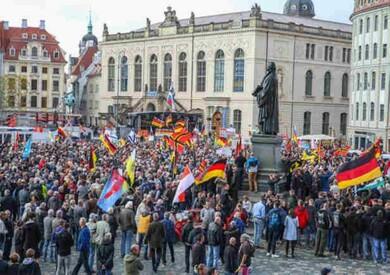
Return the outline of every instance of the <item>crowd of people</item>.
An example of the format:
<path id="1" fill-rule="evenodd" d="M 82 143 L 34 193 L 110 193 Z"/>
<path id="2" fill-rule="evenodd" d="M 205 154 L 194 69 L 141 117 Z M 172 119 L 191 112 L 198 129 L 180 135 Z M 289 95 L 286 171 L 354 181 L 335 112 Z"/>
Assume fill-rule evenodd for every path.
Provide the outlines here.
<path id="1" fill-rule="evenodd" d="M 184 247 L 185 272 L 203 275 L 210 274 L 249 274 L 252 269 L 253 257 L 262 253 L 266 256 L 277 258 L 281 256 L 278 250 L 285 249 L 284 257 L 299 257 L 299 249 L 311 249 L 316 257 L 324 257 L 330 252 L 339 260 L 345 257 L 373 260 L 377 263 L 387 264 L 387 245 L 390 235 L 390 185 L 374 190 L 360 192 L 340 191 L 334 178 L 335 170 L 348 157 L 333 157 L 331 148 L 325 150 L 325 156 L 318 160 L 305 161 L 298 167 L 291 168 L 301 155 L 300 149 L 294 146 L 282 152 L 282 158 L 286 165 L 287 177 L 282 179 L 279 175 L 270 175 L 268 192 L 258 195 L 258 201 L 250 201 L 248 197 L 240 197 L 238 192 L 243 188 L 244 178 L 249 177 L 250 191 L 258 192 L 257 172 L 261 164 L 248 148 L 227 158 L 226 179 L 213 179 L 201 185 L 194 185 L 185 192 L 185 202 L 172 203 L 182 170 L 188 165 L 197 177 L 200 163 L 204 161 L 209 165 L 222 157 L 216 154 L 216 148 L 212 138 L 200 138 L 172 163 L 171 150 L 161 141 L 140 141 L 122 146 L 115 155 L 110 155 L 103 146 L 96 141 L 65 141 L 48 144 L 33 144 L 31 156 L 26 160 L 22 159 L 23 144 L 17 147 L 10 143 L 0 144 L 0 274 L 41 274 L 41 263 L 56 264 L 56 274 L 78 274 L 82 267 L 87 274 L 111 275 L 114 267 L 114 257 L 119 256 L 123 258 L 123 273 L 127 275 L 141 274 L 146 262 L 151 261 L 154 273 L 158 271 L 161 265 L 168 265 L 180 261 L 175 253 L 176 241 Z M 137 152 L 135 180 L 130 192 L 124 194 L 106 214 L 98 206 L 98 199 L 113 169 L 125 169 L 123 164 L 134 148 Z M 91 145 L 95 147 L 98 158 L 96 169 L 89 171 L 89 160 Z M 71 262 L 72 251 L 78 251 L 77 262 Z M 116 255 L 115 244 L 120 247 L 120 255 Z M 286 192 L 277 192 L 283 183 Z M 253 236 L 248 234 L 248 229 L 253 226 Z"/>

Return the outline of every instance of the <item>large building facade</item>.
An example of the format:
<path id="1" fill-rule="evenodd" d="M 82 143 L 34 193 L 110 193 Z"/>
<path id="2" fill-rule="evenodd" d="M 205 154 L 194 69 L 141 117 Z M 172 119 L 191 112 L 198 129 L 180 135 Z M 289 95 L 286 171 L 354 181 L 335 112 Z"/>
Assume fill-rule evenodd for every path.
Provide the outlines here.
<path id="1" fill-rule="evenodd" d="M 65 87 L 65 75 L 64 71 L 65 61 L 63 52 L 54 36 L 46 30 L 44 20 L 40 21 L 39 27 L 34 27 L 28 26 L 27 20 L 23 18 L 21 27 L 11 27 L 7 21 L 0 21 L 0 52 L 4 52 L 3 61 L 4 99 L 2 111 L 12 113 L 51 113 L 55 111 L 63 95 Z"/>
<path id="2" fill-rule="evenodd" d="M 389 26 L 390 12 L 390 0 L 379 0 L 371 1 L 355 0 L 354 12 L 351 17 L 353 24 L 353 59 L 351 71 L 352 79 L 352 92 L 350 106 L 349 138 L 355 149 L 365 148 L 379 137 L 383 137 L 386 151 L 390 147 L 389 132 L 390 80 L 390 56 L 389 52 L 390 34 Z"/>
<path id="3" fill-rule="evenodd" d="M 197 17 L 192 13 L 188 19 L 179 20 L 174 10 L 169 7 L 165 13 L 165 19 L 162 23 L 152 24 L 147 18 L 145 28 L 126 33 L 109 33 L 107 25 L 104 26 L 103 41 L 99 44 L 102 55 L 102 72 L 99 109 L 102 114 L 121 112 L 164 111 L 168 108 L 163 100 L 172 84 L 175 89 L 177 111 L 202 112 L 208 130 L 218 123 L 223 127 L 232 126 L 246 138 L 257 123 L 258 110 L 252 93 L 263 77 L 267 62 L 276 62 L 279 85 L 280 119 L 280 134 L 290 135 L 295 126 L 300 134 L 327 134 L 335 136 L 345 136 L 348 122 L 350 57 L 351 53 L 351 25 L 314 19 L 314 4 L 309 0 L 290 0 L 285 4 L 284 14 L 264 12 L 258 5 L 254 5 L 250 11 L 238 12 L 211 16 Z"/>

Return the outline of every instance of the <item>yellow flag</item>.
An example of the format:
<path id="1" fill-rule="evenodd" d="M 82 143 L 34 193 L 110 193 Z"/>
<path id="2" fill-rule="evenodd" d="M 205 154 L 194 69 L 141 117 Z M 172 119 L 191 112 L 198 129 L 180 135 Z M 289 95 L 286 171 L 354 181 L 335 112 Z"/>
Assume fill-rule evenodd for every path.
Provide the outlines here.
<path id="1" fill-rule="evenodd" d="M 131 154 L 127 160 L 126 163 L 126 173 L 128 176 L 130 180 L 130 185 L 133 186 L 135 179 L 135 173 L 136 155 L 136 150 L 133 150 Z"/>

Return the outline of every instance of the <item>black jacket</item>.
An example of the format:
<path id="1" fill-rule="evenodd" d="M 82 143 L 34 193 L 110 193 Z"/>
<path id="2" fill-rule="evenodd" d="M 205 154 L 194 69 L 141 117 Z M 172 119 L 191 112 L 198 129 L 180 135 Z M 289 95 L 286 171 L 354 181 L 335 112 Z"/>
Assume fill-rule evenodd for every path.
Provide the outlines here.
<path id="1" fill-rule="evenodd" d="M 24 241 L 23 245 L 23 249 L 26 250 L 30 248 L 35 249 L 33 250 L 38 251 L 38 245 L 41 239 L 41 235 L 38 224 L 29 220 L 24 226 L 23 229 L 23 241 Z"/>
<path id="2" fill-rule="evenodd" d="M 203 263 L 203 264 L 205 263 L 206 253 L 206 249 L 204 244 L 201 244 L 197 242 L 192 247 L 192 266 L 198 265 Z"/>
<path id="3" fill-rule="evenodd" d="M 190 232 L 192 231 L 193 227 L 193 223 L 191 222 L 187 223 L 183 228 L 181 238 L 182 242 L 187 245 L 192 245 L 192 244 L 189 239 Z"/>
<path id="4" fill-rule="evenodd" d="M 375 217 L 371 223 L 370 225 L 371 229 L 372 235 L 375 239 L 382 239 L 380 240 L 386 239 L 386 238 L 388 235 L 388 225 L 385 219 L 383 218 Z"/>
<path id="5" fill-rule="evenodd" d="M 239 264 L 238 261 L 238 252 L 237 248 L 231 245 L 229 245 L 225 248 L 224 255 L 225 266 L 224 270 L 231 273 L 235 273 L 235 272 L 237 269 Z"/>
<path id="6" fill-rule="evenodd" d="M 67 256 L 71 254 L 71 247 L 73 246 L 74 242 L 73 238 L 71 234 L 71 233 L 66 230 L 64 230 L 56 236 L 56 241 L 57 251 L 60 256 Z"/>
<path id="7" fill-rule="evenodd" d="M 19 270 L 18 275 L 41 275 L 41 272 L 39 264 L 32 259 L 31 258 L 27 258 L 25 259 L 24 259 L 23 263 L 19 265 Z"/>
<path id="8" fill-rule="evenodd" d="M 107 269 L 111 270 L 113 267 L 114 247 L 114 245 L 109 241 L 104 241 L 102 245 L 98 247 L 97 252 L 97 266 L 98 270 L 100 270 L 102 265 L 104 265 L 106 268 Z"/>

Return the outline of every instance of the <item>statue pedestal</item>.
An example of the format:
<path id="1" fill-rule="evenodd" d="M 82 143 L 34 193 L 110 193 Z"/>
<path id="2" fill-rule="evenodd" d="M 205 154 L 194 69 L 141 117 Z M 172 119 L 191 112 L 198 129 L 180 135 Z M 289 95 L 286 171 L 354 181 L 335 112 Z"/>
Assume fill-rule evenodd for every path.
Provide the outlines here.
<path id="1" fill-rule="evenodd" d="M 281 161 L 281 153 L 280 153 L 282 141 L 281 137 L 270 135 L 254 134 L 251 139 L 253 151 L 256 157 L 260 161 L 258 182 L 260 182 L 262 186 L 266 186 L 264 184 L 268 182 L 269 175 L 274 174 L 283 175 L 285 172 L 284 167 Z M 267 191 L 263 188 L 258 189 L 262 191 Z"/>

